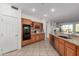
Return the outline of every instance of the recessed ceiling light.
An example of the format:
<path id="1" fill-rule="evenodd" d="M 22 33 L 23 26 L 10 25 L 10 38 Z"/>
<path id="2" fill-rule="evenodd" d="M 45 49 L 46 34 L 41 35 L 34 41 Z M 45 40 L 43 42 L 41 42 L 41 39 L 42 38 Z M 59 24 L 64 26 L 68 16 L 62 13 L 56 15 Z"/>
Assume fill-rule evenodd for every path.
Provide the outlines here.
<path id="1" fill-rule="evenodd" d="M 45 17 L 47 17 L 47 14 L 42 15 Z"/>
<path id="2" fill-rule="evenodd" d="M 34 8 L 33 7 L 32 12 L 35 12 L 37 10 Z"/>
<path id="3" fill-rule="evenodd" d="M 51 12 L 55 12 L 55 9 L 53 8 L 52 7 Z"/>

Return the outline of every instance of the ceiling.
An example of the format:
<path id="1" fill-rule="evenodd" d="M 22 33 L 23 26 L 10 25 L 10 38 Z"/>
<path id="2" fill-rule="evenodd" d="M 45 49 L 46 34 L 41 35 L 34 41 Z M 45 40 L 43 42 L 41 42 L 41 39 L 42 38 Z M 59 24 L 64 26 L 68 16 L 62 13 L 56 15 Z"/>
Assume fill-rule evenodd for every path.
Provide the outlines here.
<path id="1" fill-rule="evenodd" d="M 14 3 L 11 5 L 13 5 L 22 9 L 22 12 L 28 15 L 29 15 L 40 18 L 41 19 L 51 20 L 57 22 L 64 22 L 75 21 L 79 21 L 79 4 L 77 3 Z M 55 12 L 51 12 L 52 7 L 53 8 L 55 9 Z M 33 7 L 34 8 L 37 10 L 34 12 L 32 12 Z M 47 17 L 42 16 L 45 14 L 47 14 Z"/>

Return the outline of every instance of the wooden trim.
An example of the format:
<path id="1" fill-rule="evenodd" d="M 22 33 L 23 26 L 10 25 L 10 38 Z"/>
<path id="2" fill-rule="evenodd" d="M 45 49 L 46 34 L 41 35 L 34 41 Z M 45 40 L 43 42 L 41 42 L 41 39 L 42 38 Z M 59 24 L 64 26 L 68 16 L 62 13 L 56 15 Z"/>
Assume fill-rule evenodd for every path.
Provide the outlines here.
<path id="1" fill-rule="evenodd" d="M 36 42 L 42 41 L 44 40 L 37 40 L 39 41 L 32 42 L 25 45 L 22 45 L 22 47 L 32 44 Z"/>
<path id="2" fill-rule="evenodd" d="M 22 18 L 21 21 L 21 46 L 22 48 L 22 44 L 23 36 L 23 29 Z"/>

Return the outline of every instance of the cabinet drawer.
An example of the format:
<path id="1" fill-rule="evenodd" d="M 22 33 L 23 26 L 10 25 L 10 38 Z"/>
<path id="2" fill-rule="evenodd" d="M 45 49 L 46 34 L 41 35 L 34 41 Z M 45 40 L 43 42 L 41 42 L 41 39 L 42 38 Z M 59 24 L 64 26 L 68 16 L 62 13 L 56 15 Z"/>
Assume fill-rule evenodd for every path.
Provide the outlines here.
<path id="1" fill-rule="evenodd" d="M 66 46 L 72 49 L 76 49 L 76 46 L 74 44 L 67 42 L 66 41 L 65 46 Z"/>

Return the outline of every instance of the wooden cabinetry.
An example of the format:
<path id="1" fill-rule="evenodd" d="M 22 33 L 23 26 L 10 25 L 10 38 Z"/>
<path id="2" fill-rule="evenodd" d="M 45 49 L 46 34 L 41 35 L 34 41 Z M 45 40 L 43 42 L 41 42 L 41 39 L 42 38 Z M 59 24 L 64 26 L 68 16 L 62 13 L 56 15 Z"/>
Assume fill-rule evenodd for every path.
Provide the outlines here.
<path id="1" fill-rule="evenodd" d="M 33 35 L 31 34 L 31 39 L 28 39 L 28 40 L 22 40 L 22 46 L 24 46 L 33 43 L 33 42 L 36 42 L 41 40 L 44 40 L 45 34 L 44 33 L 33 34 Z M 31 20 L 30 19 L 22 18 L 22 26 L 23 24 L 31 25 L 31 28 L 34 28 L 32 30 L 34 30 L 34 29 L 36 30 L 37 28 L 39 31 L 42 31 L 43 30 L 43 23 L 35 22 Z M 23 31 L 22 31 L 23 32 Z M 32 32 L 31 33 L 32 33 Z"/>
<path id="2" fill-rule="evenodd" d="M 43 23 L 40 23 L 40 29 L 43 30 Z"/>
<path id="3" fill-rule="evenodd" d="M 27 24 L 32 26 L 32 21 L 29 19 L 22 18 L 22 24 Z"/>
<path id="4" fill-rule="evenodd" d="M 79 46 L 77 46 L 76 45 L 65 40 L 64 38 L 58 37 L 53 35 L 53 36 L 51 35 L 52 37 L 49 38 L 52 38 L 53 37 L 54 38 L 54 45 L 53 46 L 55 47 L 59 54 L 64 56 L 65 55 L 65 56 L 79 56 Z M 52 40 L 50 39 L 50 41 Z M 54 37 L 53 36 L 54 36 Z"/>
<path id="5" fill-rule="evenodd" d="M 31 35 L 31 39 L 22 41 L 22 46 L 24 46 L 38 41 L 44 40 L 45 34 L 43 33 L 38 33 L 40 34 L 35 34 Z"/>
<path id="6" fill-rule="evenodd" d="M 33 22 L 33 28 L 36 29 L 43 30 L 43 23 L 35 22 Z"/>
<path id="7" fill-rule="evenodd" d="M 22 46 L 24 46 L 30 43 L 31 43 L 31 39 L 27 40 L 22 41 Z"/>
<path id="8" fill-rule="evenodd" d="M 36 40 L 39 41 L 40 40 L 44 40 L 45 38 L 45 34 L 41 33 L 42 34 L 37 34 L 36 36 Z"/>
<path id="9" fill-rule="evenodd" d="M 79 56 L 79 47 L 77 47 L 77 56 Z"/>
<path id="10" fill-rule="evenodd" d="M 64 44 L 65 46 L 64 40 L 60 39 L 61 38 L 54 37 L 54 45 L 57 51 L 62 55 L 64 55 L 64 51 L 65 49 L 64 46 L 65 48 Z"/>
<path id="11" fill-rule="evenodd" d="M 36 41 L 40 40 L 40 35 L 38 33 L 36 36 Z"/>
<path id="12" fill-rule="evenodd" d="M 51 34 L 49 34 L 49 41 L 54 41 L 54 36 Z"/>
<path id="13" fill-rule="evenodd" d="M 43 40 L 45 39 L 45 34 L 42 33 L 40 36 L 40 39 Z"/>
<path id="14" fill-rule="evenodd" d="M 57 51 L 59 50 L 59 42 L 57 41 L 59 41 L 57 37 L 54 38 L 55 40 L 54 44 Z"/>
<path id="15" fill-rule="evenodd" d="M 68 47 L 65 47 L 65 56 L 76 56 L 76 51 Z"/>
<path id="16" fill-rule="evenodd" d="M 51 45 L 54 45 L 54 36 L 51 34 L 49 34 L 49 41 Z"/>
<path id="17" fill-rule="evenodd" d="M 76 56 L 76 46 L 75 45 L 68 42 L 66 42 L 65 45 L 65 56 Z"/>
<path id="18" fill-rule="evenodd" d="M 62 56 L 63 55 L 65 54 L 64 50 L 65 52 L 65 45 L 64 40 L 60 39 L 59 40 L 59 44 L 58 42 L 59 46 L 59 52 Z"/>
<path id="19" fill-rule="evenodd" d="M 36 41 L 36 35 L 31 35 L 31 41 L 34 42 Z"/>

